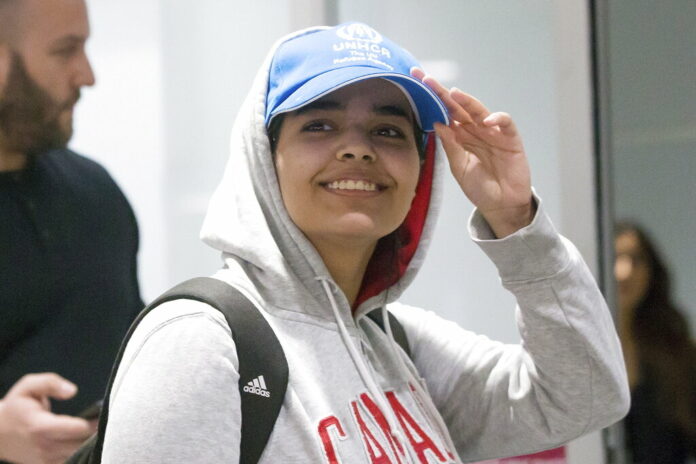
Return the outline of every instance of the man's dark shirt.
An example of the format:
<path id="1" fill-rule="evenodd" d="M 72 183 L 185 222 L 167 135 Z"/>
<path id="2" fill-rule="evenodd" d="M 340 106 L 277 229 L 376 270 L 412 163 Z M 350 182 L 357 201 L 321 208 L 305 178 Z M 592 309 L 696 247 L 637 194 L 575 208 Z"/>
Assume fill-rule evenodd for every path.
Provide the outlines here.
<path id="1" fill-rule="evenodd" d="M 33 158 L 23 171 L 0 173 L 0 398 L 25 373 L 56 372 L 77 384 L 80 390 L 74 400 L 53 403 L 54 412 L 76 414 L 101 397 L 116 353 L 129 324 L 142 306 L 137 282 L 136 257 L 138 246 L 138 229 L 132 209 L 116 184 L 100 165 L 68 150 L 58 150 Z"/>

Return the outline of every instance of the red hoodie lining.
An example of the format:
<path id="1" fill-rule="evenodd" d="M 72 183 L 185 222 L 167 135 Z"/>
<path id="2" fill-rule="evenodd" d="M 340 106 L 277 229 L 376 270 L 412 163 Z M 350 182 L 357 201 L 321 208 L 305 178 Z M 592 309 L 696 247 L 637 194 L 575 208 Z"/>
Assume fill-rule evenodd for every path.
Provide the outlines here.
<path id="1" fill-rule="evenodd" d="M 432 191 L 432 186 L 435 152 L 435 137 L 431 132 L 428 136 L 426 147 L 426 158 L 421 170 L 415 196 L 410 209 L 404 221 L 394 233 L 380 239 L 366 270 L 359 293 L 354 304 L 354 308 L 396 283 L 404 274 L 418 247 L 429 208 Z"/>

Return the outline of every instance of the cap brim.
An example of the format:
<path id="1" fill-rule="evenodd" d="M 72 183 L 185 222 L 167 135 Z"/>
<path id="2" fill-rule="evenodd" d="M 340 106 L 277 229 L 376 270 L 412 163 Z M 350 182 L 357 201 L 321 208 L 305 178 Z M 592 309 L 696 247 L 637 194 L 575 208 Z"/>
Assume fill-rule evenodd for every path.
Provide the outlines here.
<path id="1" fill-rule="evenodd" d="M 311 79 L 286 98 L 269 116 L 267 124 L 278 114 L 296 110 L 334 91 L 351 84 L 371 78 L 383 78 L 393 81 L 404 91 L 412 106 L 416 119 L 423 131 L 434 131 L 433 125 L 436 121 L 448 125 L 448 115 L 444 105 L 434 92 L 415 78 L 397 73 L 388 73 L 383 70 L 364 66 L 352 66 L 343 68 L 333 69 Z"/>

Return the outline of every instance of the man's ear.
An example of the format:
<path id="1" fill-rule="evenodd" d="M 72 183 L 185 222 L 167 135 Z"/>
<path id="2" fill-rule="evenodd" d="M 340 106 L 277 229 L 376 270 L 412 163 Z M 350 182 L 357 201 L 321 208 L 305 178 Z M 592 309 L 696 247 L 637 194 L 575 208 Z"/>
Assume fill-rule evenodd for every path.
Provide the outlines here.
<path id="1" fill-rule="evenodd" d="M 0 99 L 4 91 L 5 87 L 9 77 L 11 66 L 12 57 L 10 47 L 6 42 L 0 42 Z"/>

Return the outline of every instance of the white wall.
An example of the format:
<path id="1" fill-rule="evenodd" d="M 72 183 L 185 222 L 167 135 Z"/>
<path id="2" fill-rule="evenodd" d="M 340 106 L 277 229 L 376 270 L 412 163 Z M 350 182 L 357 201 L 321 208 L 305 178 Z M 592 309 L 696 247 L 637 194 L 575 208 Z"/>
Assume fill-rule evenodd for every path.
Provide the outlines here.
<path id="1" fill-rule="evenodd" d="M 321 22 L 326 4 L 320 0 L 271 0 L 252 2 L 209 0 L 119 0 L 89 0 L 94 33 L 90 48 L 99 83 L 86 94 L 78 109 L 73 147 L 103 162 L 120 183 L 133 204 L 141 226 L 141 284 L 147 301 L 170 285 L 193 275 L 208 275 L 220 266 L 217 254 L 200 243 L 198 233 L 208 198 L 220 177 L 227 158 L 227 137 L 236 111 L 246 93 L 254 73 L 273 40 L 292 30 Z M 522 132 L 532 167 L 533 181 L 558 229 L 575 240 L 593 265 L 595 258 L 587 15 L 584 1 L 439 0 L 436 5 L 418 0 L 349 0 L 329 10 L 341 20 L 363 20 L 412 51 L 433 74 L 480 97 L 492 109 L 511 112 Z M 501 289 L 495 269 L 466 236 L 466 220 L 472 208 L 452 180 L 446 185 L 445 202 L 429 257 L 413 288 L 404 296 L 407 302 L 431 308 L 473 330 L 507 342 L 518 342 L 511 296 Z M 601 450 L 597 435 L 570 446 L 571 463 L 602 463 Z"/>
<path id="2" fill-rule="evenodd" d="M 219 253 L 202 244 L 198 237 L 208 200 L 221 177 L 228 155 L 228 139 L 234 117 L 246 94 L 256 71 L 277 36 L 290 32 L 288 1 L 243 2 L 187 0 L 167 3 L 167 8 L 163 10 L 163 61 L 165 79 L 162 83 L 166 97 L 163 103 L 166 140 L 165 193 L 167 200 L 165 207 L 168 235 L 170 242 L 167 273 L 169 281 L 173 283 L 196 275 L 208 275 L 221 266 Z"/>
<path id="3" fill-rule="evenodd" d="M 210 274 L 220 266 L 219 254 L 199 242 L 198 234 L 209 196 L 217 184 L 228 156 L 228 136 L 236 110 L 245 96 L 254 74 L 270 46 L 278 37 L 294 30 L 321 22 L 323 7 L 310 8 L 312 0 L 248 2 L 208 0 L 145 0 L 87 0 L 92 28 L 88 51 L 97 76 L 97 85 L 84 91 L 75 116 L 76 133 L 71 143 L 72 148 L 102 163 L 121 186 L 133 206 L 139 222 L 141 242 L 139 260 L 141 289 L 145 301 L 149 301 L 173 284 L 191 276 Z"/>
<path id="4" fill-rule="evenodd" d="M 166 266 L 169 241 L 165 218 L 165 144 L 162 84 L 164 80 L 162 69 L 161 13 L 159 1 L 120 0 L 116 2 L 104 0 L 87 1 L 92 28 L 92 37 L 88 44 L 88 51 L 96 76 L 96 86 L 83 91 L 83 97 L 76 110 L 75 123 L 76 133 L 70 145 L 73 149 L 102 163 L 121 186 L 131 203 L 139 220 L 140 234 L 139 274 L 143 294 L 150 300 L 167 285 Z"/>

